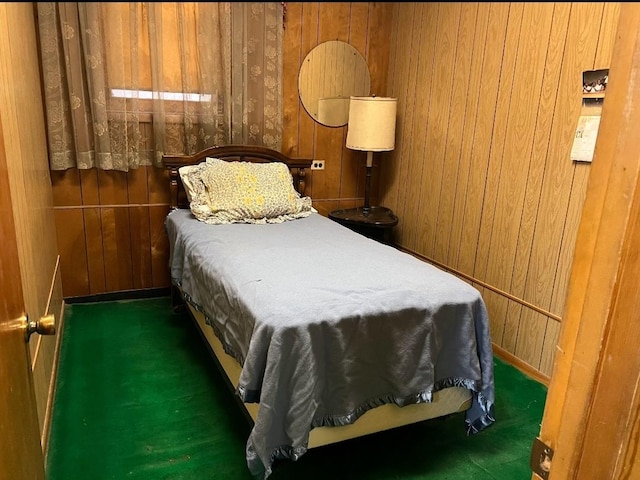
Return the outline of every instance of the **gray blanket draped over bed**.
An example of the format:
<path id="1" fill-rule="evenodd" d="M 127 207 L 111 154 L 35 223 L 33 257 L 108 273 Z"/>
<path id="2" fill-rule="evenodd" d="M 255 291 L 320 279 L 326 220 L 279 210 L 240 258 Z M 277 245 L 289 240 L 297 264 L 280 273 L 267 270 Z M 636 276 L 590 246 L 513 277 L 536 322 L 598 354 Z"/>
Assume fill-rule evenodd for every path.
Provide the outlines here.
<path id="1" fill-rule="evenodd" d="M 386 403 L 407 404 L 431 401 L 433 392 L 457 384 L 473 391 L 473 402 L 465 418 L 467 433 L 475 433 L 492 424 L 494 399 L 493 361 L 487 313 L 481 294 L 466 282 L 410 255 L 360 235 L 316 213 L 280 224 L 248 224 L 210 225 L 197 221 L 187 209 L 176 209 L 167 216 L 166 225 L 170 243 L 172 281 L 181 288 L 188 301 L 203 313 L 225 348 L 243 366 L 237 392 L 244 402 L 260 402 L 258 416 L 247 442 L 247 464 L 255 477 L 268 478 L 275 458 L 298 459 L 306 450 L 311 427 L 350 424 L 370 408 Z"/>

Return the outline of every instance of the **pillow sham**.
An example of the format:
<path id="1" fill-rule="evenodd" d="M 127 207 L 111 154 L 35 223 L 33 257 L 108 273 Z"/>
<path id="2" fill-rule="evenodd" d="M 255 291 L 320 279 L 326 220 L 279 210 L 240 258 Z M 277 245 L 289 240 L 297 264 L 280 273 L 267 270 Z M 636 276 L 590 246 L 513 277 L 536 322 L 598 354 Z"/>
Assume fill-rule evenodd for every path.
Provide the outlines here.
<path id="1" fill-rule="evenodd" d="M 198 168 L 198 165 L 189 165 L 178 168 L 178 170 L 182 183 L 184 187 L 188 202 L 190 203 L 195 196 L 194 191 L 193 181 L 188 174 L 194 169 Z"/>
<path id="2" fill-rule="evenodd" d="M 211 224 L 246 223 L 278 223 L 308 216 L 312 210 L 310 197 L 301 197 L 294 187 L 292 177 L 287 165 L 281 162 L 259 163 L 228 161 L 207 157 L 206 161 L 186 172 L 185 176 L 190 185 L 192 197 L 190 204 L 191 211 L 198 220 Z"/>

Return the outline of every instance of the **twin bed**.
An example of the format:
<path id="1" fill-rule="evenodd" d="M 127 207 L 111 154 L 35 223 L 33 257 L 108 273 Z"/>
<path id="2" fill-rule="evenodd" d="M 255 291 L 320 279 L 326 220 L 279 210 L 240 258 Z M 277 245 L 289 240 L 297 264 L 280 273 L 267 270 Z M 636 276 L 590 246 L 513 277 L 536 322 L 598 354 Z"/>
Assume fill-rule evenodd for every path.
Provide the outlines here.
<path id="1" fill-rule="evenodd" d="M 169 239 L 171 276 L 176 295 L 184 302 L 253 424 L 246 448 L 247 466 L 255 478 L 268 478 L 277 459 L 297 460 L 307 449 L 462 411 L 467 434 L 477 433 L 494 422 L 493 357 L 486 309 L 480 293 L 466 282 L 412 256 L 354 232 L 315 212 L 308 197 L 304 197 L 305 173 L 312 161 L 291 158 L 264 147 L 232 145 L 213 147 L 191 156 L 164 156 L 164 162 L 169 171 L 173 207 L 165 222 Z"/>

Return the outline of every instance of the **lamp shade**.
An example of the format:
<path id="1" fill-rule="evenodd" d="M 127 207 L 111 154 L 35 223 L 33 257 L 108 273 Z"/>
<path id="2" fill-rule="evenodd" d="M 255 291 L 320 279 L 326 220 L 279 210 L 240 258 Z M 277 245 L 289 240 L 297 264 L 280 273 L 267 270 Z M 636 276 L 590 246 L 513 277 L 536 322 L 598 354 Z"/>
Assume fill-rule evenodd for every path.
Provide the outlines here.
<path id="1" fill-rule="evenodd" d="M 397 99 L 388 97 L 358 97 L 350 96 L 348 126 L 346 144 L 347 148 L 365 151 L 386 151 L 393 150 L 395 146 L 395 134 Z"/>

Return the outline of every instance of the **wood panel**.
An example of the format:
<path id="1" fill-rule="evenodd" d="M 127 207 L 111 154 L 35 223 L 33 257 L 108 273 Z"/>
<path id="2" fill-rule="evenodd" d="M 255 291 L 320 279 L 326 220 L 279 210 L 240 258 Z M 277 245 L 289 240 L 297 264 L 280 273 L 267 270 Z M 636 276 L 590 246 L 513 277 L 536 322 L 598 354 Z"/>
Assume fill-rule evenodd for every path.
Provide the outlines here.
<path id="1" fill-rule="evenodd" d="M 296 80 L 296 92 L 297 90 L 297 81 L 299 69 L 304 58 L 319 42 L 318 38 L 319 6 L 317 2 L 302 3 L 300 24 L 301 24 L 301 37 L 294 40 L 300 44 L 300 52 L 298 56 L 285 57 L 283 60 L 283 68 L 287 71 L 295 72 Z M 297 96 L 298 123 L 299 122 L 298 134 L 296 139 L 298 146 L 298 155 L 307 158 L 312 157 L 314 149 L 316 122 L 307 114 Z M 309 175 L 309 192 L 313 196 L 314 182 L 314 174 Z M 287 27 L 285 23 L 285 33 Z"/>
<path id="2" fill-rule="evenodd" d="M 298 136 L 300 107 L 298 91 L 298 77 L 299 67 L 304 59 L 301 55 L 302 46 L 301 42 L 302 32 L 302 3 L 288 3 L 285 16 L 285 26 L 283 37 L 283 57 L 290 60 L 283 63 L 283 115 L 282 138 L 282 152 L 290 156 L 300 156 Z"/>
<path id="3" fill-rule="evenodd" d="M 535 33 L 523 35 L 518 45 L 518 55 L 505 145 L 504 157 L 517 159 L 512 162 L 505 162 L 500 174 L 498 195 L 496 201 L 503 213 L 496 215 L 492 228 L 498 235 L 492 235 L 491 250 L 486 258 L 494 258 L 498 252 L 502 252 L 505 262 L 491 262 L 487 269 L 486 281 L 521 297 L 526 277 L 526 265 L 516 261 L 524 256 L 527 261 L 528 255 L 518 255 L 522 251 L 527 252 L 527 240 L 531 235 L 536 215 L 531 215 L 531 205 L 537 196 L 523 186 L 535 181 L 541 171 L 540 162 L 531 161 L 540 110 L 541 99 L 544 83 L 544 76 L 554 5 L 548 4 L 539 8 L 531 8 L 532 4 L 526 4 L 523 14 L 522 27 Z M 518 318 L 522 311 L 522 306 L 510 301 L 506 310 L 494 321 L 502 332 L 501 346 L 511 352 L 515 351 L 516 339 L 520 330 L 519 323 L 509 319 Z"/>
<path id="4" fill-rule="evenodd" d="M 552 24 L 546 49 L 546 59 L 543 73 L 544 83 L 540 95 L 531 155 L 529 174 L 527 180 L 519 233 L 511 287 L 514 294 L 523 298 L 529 273 L 529 263 L 531 255 L 533 239 L 536 229 L 542 190 L 542 183 L 545 175 L 546 163 L 553 160 L 547 154 L 549 147 L 549 138 L 552 126 L 558 94 L 559 75 L 552 75 L 561 68 L 566 41 L 570 10 L 570 4 L 560 3 L 554 6 Z M 504 323 L 506 330 L 502 342 L 504 347 L 515 351 L 520 323 L 529 321 L 544 322 L 547 328 L 544 334 L 544 342 L 540 367 L 545 372 L 550 372 L 555 345 L 557 340 L 558 326 L 554 325 L 531 312 L 524 312 L 521 305 L 511 304 Z M 570 250 L 563 253 L 570 260 L 574 243 L 564 242 Z M 574 218 L 579 218 L 580 211 L 572 211 Z M 550 311 L 562 312 L 562 307 Z M 581 203 L 575 207 L 581 208 Z M 580 189 L 577 195 L 582 194 Z"/>
<path id="5" fill-rule="evenodd" d="M 571 7 L 562 67 L 559 72 L 558 101 L 551 132 L 548 154 L 550 160 L 546 164 L 545 173 L 540 196 L 539 212 L 529 260 L 528 275 L 524 294 L 526 299 L 547 309 L 551 306 L 552 287 L 557 270 L 563 235 L 572 187 L 585 189 L 586 185 L 572 185 L 576 165 L 569 160 L 572 142 L 582 103 L 580 85 L 583 70 L 591 70 L 597 47 L 603 4 L 573 3 Z M 540 360 L 546 322 L 528 320 L 533 314 L 524 310 L 515 351 L 517 356 L 534 365 Z M 566 296 L 566 283 L 561 287 Z M 572 247 L 570 257 L 574 256 Z M 584 189 L 581 195 L 584 199 Z"/>
<path id="6" fill-rule="evenodd" d="M 472 150 L 474 146 L 474 139 L 478 123 L 476 119 L 478 115 L 480 104 L 480 91 L 482 83 L 486 83 L 483 68 L 485 45 L 487 41 L 490 9 L 480 3 L 476 11 L 476 18 L 468 86 L 466 93 L 464 121 L 464 128 L 460 135 L 461 142 L 459 165 L 459 177 L 456 187 L 456 192 L 454 210 L 451 220 L 451 232 L 450 243 L 455 246 L 461 245 L 463 236 L 468 227 L 465 223 L 465 219 L 468 202 L 469 189 L 472 173 Z M 455 268 L 459 268 L 460 254 L 460 248 L 449 248 L 448 252 L 447 263 Z"/>
<path id="7" fill-rule="evenodd" d="M 154 205 L 149 208 L 151 244 L 151 262 L 152 284 L 152 288 L 161 288 L 170 285 L 170 273 L 168 268 L 169 250 L 169 244 L 164 222 L 166 216 L 169 212 L 168 206 L 162 205 Z"/>
<path id="8" fill-rule="evenodd" d="M 440 3 L 439 8 L 433 69 L 428 77 L 437 71 L 439 76 L 450 80 L 442 83 L 438 82 L 438 86 L 431 83 L 430 87 L 436 89 L 429 105 L 427 137 L 429 163 L 428 174 L 423 178 L 421 200 L 421 207 L 419 211 L 420 222 L 417 246 L 420 252 L 430 257 L 434 257 L 435 242 L 440 194 L 443 184 L 442 179 L 443 175 L 447 136 L 449 127 L 448 117 L 450 110 L 454 79 L 456 53 L 461 11 L 461 4 L 451 3 Z"/>
<path id="9" fill-rule="evenodd" d="M 526 187 L 530 173 L 531 154 L 541 90 L 544 82 L 544 70 L 548 40 L 552 21 L 553 4 L 524 4 L 521 27 L 523 31 L 517 43 L 517 56 L 506 121 L 506 125 L 499 176 L 496 188 L 496 210 L 492 224 L 482 223 L 491 234 L 491 242 L 486 255 L 487 263 L 483 278 L 488 283 L 517 295 L 522 292 L 524 279 L 523 271 L 515 262 L 519 239 L 527 233 L 527 220 L 523 216 Z M 513 335 L 503 335 L 500 345 L 509 351 L 514 351 L 515 343 L 510 341 L 520 329 L 509 327 L 506 313 L 513 305 L 509 302 L 498 315 L 493 315 L 492 323 L 502 326 L 498 329 Z M 501 257 L 500 262 L 494 260 Z"/>
<path id="10" fill-rule="evenodd" d="M 59 247 L 61 260 L 61 273 L 64 297 L 89 295 L 90 291 L 89 284 L 89 271 L 87 263 L 87 253 L 85 239 L 86 232 L 83 217 L 83 211 L 79 209 L 67 209 L 55 208 L 54 215 L 57 231 L 57 242 Z"/>
<path id="11" fill-rule="evenodd" d="M 404 114 L 402 119 L 403 128 L 410 129 L 411 134 L 407 135 L 409 145 L 407 153 L 408 159 L 425 158 L 424 162 L 408 161 L 406 166 L 405 201 L 401 208 L 396 210 L 397 215 L 403 219 L 404 228 L 398 231 L 394 238 L 396 242 L 405 244 L 408 248 L 415 249 L 417 230 L 421 201 L 423 175 L 428 174 L 429 170 L 426 166 L 429 155 L 425 132 L 427 125 L 428 108 L 416 108 L 413 114 L 413 119 L 410 125 L 404 125 L 409 121 Z M 417 71 L 416 79 L 426 79 L 432 67 L 433 57 L 435 50 L 436 27 L 438 19 L 438 5 L 431 3 L 419 4 L 419 10 L 415 13 L 418 20 L 418 30 L 414 33 L 422 46 L 421 53 L 416 63 Z M 431 95 L 437 95 L 437 88 L 431 86 L 433 82 L 423 82 L 416 84 L 415 95 L 415 105 L 430 105 Z M 392 162 L 394 156 L 386 156 L 384 164 L 384 177 L 388 179 L 393 175 L 399 175 L 399 172 L 389 171 L 396 166 Z M 383 190 L 382 195 L 383 202 L 387 203 L 388 197 L 387 192 Z M 401 100 L 404 104 L 407 95 L 403 94 Z M 404 135 L 398 135 L 401 139 Z"/>
<path id="12" fill-rule="evenodd" d="M 60 204 L 55 209 L 55 213 L 62 259 L 65 293 L 66 297 L 82 296 L 119 291 L 152 288 L 165 288 L 171 286 L 167 270 L 168 250 L 163 220 L 169 210 L 168 178 L 164 170 L 153 167 L 143 167 L 126 173 L 106 171 L 72 169 L 64 172 L 51 172 L 56 201 Z"/>
<path id="13" fill-rule="evenodd" d="M 169 177 L 168 170 L 151 167 L 147 169 L 147 181 L 149 192 L 149 198 L 148 200 L 151 205 L 168 205 L 170 202 L 170 193 L 167 187 Z"/>
<path id="14" fill-rule="evenodd" d="M 437 215 L 435 219 L 434 240 L 434 258 L 448 259 L 451 240 L 451 232 L 454 221 L 454 203 L 459 185 L 464 185 L 463 178 L 458 176 L 461 172 L 460 159 L 464 129 L 472 55 L 474 50 L 474 32 L 479 5 L 471 3 L 462 3 L 456 38 L 454 68 L 451 83 L 451 93 L 448 117 L 448 126 L 443 157 L 443 170 Z"/>
<path id="15" fill-rule="evenodd" d="M 385 194 L 382 200 L 385 206 L 395 211 L 398 210 L 397 198 L 400 187 L 400 177 L 403 158 L 402 154 L 406 136 L 401 133 L 407 129 L 408 120 L 405 112 L 406 108 L 407 86 L 405 82 L 392 82 L 388 90 L 388 96 L 398 97 L 398 112 L 396 124 L 395 155 L 387 155 L 383 164 L 384 190 Z M 415 12 L 415 3 L 410 8 L 399 10 L 394 15 L 394 23 L 392 41 L 403 45 L 409 50 L 414 31 L 409 26 L 413 27 L 413 16 Z M 391 60 L 390 74 L 400 78 L 406 78 L 409 66 L 409 56 L 396 51 Z M 377 160 L 375 154 L 373 160 Z"/>
<path id="16" fill-rule="evenodd" d="M 493 237 L 493 226 L 496 216 L 504 213 L 501 209 L 504 205 L 498 203 L 498 196 L 503 164 L 508 159 L 505 155 L 505 145 L 510 118 L 511 95 L 515 79 L 518 44 L 520 37 L 524 4 L 520 3 L 510 3 L 507 21 L 507 29 L 504 44 L 511 48 L 506 47 L 489 39 L 491 47 L 503 52 L 502 62 L 500 71 L 497 101 L 491 127 L 491 139 L 485 188 L 482 201 L 483 205 L 480 220 L 480 227 L 477 254 L 473 275 L 483 281 L 487 276 L 487 270 L 490 265 L 489 258 Z M 514 98 L 514 103 L 519 100 Z"/>
<path id="17" fill-rule="evenodd" d="M 58 250 L 52 206 L 53 202 L 47 158 L 46 139 L 36 40 L 36 31 L 32 3 L 5 3 L 0 8 L 0 115 L 3 125 L 2 135 L 8 160 L 7 164 L 21 273 L 25 312 L 32 320 L 47 314 L 51 292 L 57 280 Z M 51 354 L 55 337 L 44 340 L 38 335 L 33 335 L 29 342 L 40 431 L 43 433 L 52 379 L 53 358 Z"/>
<path id="18" fill-rule="evenodd" d="M 482 212 L 493 129 L 492 120 L 495 114 L 499 82 L 495 80 L 500 78 L 503 57 L 501 48 L 496 48 L 505 42 L 507 28 L 509 16 L 509 5 L 505 3 L 480 4 L 480 9 L 487 9 L 489 16 L 486 39 L 486 43 L 483 43 L 482 64 L 483 80 L 479 83 L 479 90 L 469 92 L 470 96 L 477 96 L 478 102 L 477 117 L 470 119 L 475 125 L 472 146 L 470 153 L 470 173 L 466 192 L 465 212 L 463 218 L 464 229 L 459 248 L 459 257 L 458 270 L 473 274 L 478 248 L 478 239 Z M 476 119 L 492 119 L 481 122 Z"/>
<path id="19" fill-rule="evenodd" d="M 489 309 L 494 343 L 544 375 L 550 376 L 576 236 L 591 165 L 571 162 L 569 154 L 581 105 L 582 71 L 609 67 L 620 4 L 611 3 L 498 3 L 397 4 L 392 29 L 388 91 L 400 97 L 396 147 L 385 166 L 380 180 L 381 202 L 395 211 L 401 219 L 393 237 L 402 247 L 477 280 Z M 422 7 L 437 11 L 426 18 L 417 13 Z"/>
<path id="20" fill-rule="evenodd" d="M 89 290 L 86 294 L 106 293 L 106 262 L 104 250 L 105 236 L 102 230 L 101 213 L 100 208 L 92 208 L 88 207 L 81 210 L 83 221 L 84 230 L 78 232 L 84 236 L 79 239 L 86 244 L 86 258 L 88 274 L 88 286 Z M 74 252 L 69 252 L 70 256 L 74 256 Z"/>
<path id="21" fill-rule="evenodd" d="M 313 171 L 314 183 L 312 193 L 312 198 L 340 198 L 342 167 L 345 148 L 346 132 L 346 127 L 328 128 L 316 123 L 315 130 L 315 147 L 313 151 L 313 158 L 325 160 L 325 169 L 321 171 Z M 334 3 L 320 2 L 318 16 L 318 44 L 331 40 L 349 42 L 350 25 L 352 21 L 350 3 Z M 366 52 L 360 51 L 365 59 Z"/>
<path id="22" fill-rule="evenodd" d="M 340 183 L 339 198 L 348 198 L 363 197 L 365 179 L 364 170 L 365 160 L 362 153 L 343 148 L 346 141 L 346 128 L 343 128 L 340 136 L 342 156 L 339 185 Z M 373 8 L 369 3 L 351 3 L 349 31 L 347 42 L 363 54 L 365 58 L 372 58 L 369 46 L 371 39 L 367 33 L 370 19 L 375 15 L 369 11 Z M 375 190 L 372 186 L 371 195 L 377 195 L 377 180 L 372 175 L 372 185 L 376 185 Z M 375 93 L 379 87 L 379 83 L 370 85 L 370 94 Z M 370 77 L 374 75 L 369 65 L 367 65 Z M 377 174 L 377 168 L 374 169 Z"/>
<path id="23" fill-rule="evenodd" d="M 407 78 L 407 90 L 393 94 L 398 97 L 398 109 L 401 113 L 397 115 L 403 120 L 397 123 L 396 131 L 398 139 L 395 148 L 398 154 L 393 157 L 385 155 L 383 159 L 384 165 L 390 167 L 385 171 L 395 178 L 392 189 L 394 198 L 390 199 L 389 206 L 392 210 L 399 211 L 397 207 L 404 204 L 407 197 L 407 190 L 409 169 L 413 136 L 400 134 L 401 132 L 410 131 L 414 123 L 414 114 L 421 109 L 416 107 L 417 103 L 408 89 L 417 85 L 419 62 L 412 61 L 416 56 L 421 46 L 422 21 L 423 17 L 422 10 L 427 10 L 424 5 L 414 4 L 414 8 L 404 10 L 404 17 L 398 18 L 399 25 L 403 25 L 398 34 L 409 47 L 408 55 L 398 56 L 396 63 L 398 70 L 396 74 Z M 398 230 L 397 237 L 403 236 L 403 230 Z M 396 161 L 390 165 L 389 159 L 395 157 Z"/>
<path id="24" fill-rule="evenodd" d="M 132 284 L 131 288 L 135 290 L 153 288 L 152 261 L 151 220 L 148 206 L 133 206 L 128 210 L 129 216 L 129 220 L 131 255 Z"/>

